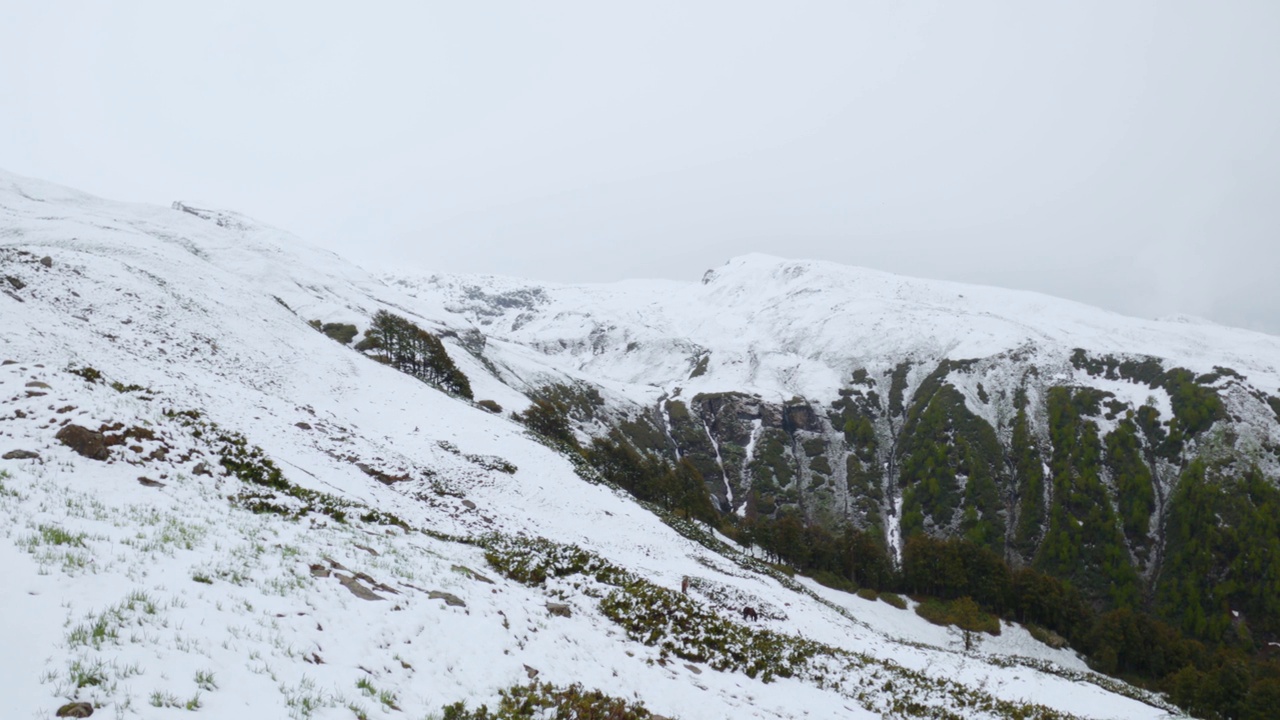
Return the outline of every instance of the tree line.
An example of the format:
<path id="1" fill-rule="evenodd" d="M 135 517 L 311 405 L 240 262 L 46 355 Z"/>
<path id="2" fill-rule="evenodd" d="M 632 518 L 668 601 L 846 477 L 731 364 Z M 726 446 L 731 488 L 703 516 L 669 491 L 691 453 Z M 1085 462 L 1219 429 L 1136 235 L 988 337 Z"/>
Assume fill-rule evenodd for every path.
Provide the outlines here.
<path id="1" fill-rule="evenodd" d="M 984 612 L 1058 634 L 1086 656 L 1091 667 L 1143 687 L 1168 693 L 1174 703 L 1199 717 L 1226 720 L 1259 720 L 1272 717 L 1280 703 L 1280 662 L 1241 638 L 1228 636 L 1213 640 L 1195 637 L 1151 613 L 1130 607 L 1097 606 L 1067 581 L 1028 567 L 1015 569 L 991 549 L 965 539 L 939 539 L 917 534 L 905 540 L 900 567 L 895 567 L 879 536 L 848 527 L 837 533 L 803 521 L 797 512 L 784 512 L 777 518 L 759 517 L 722 528 L 744 545 L 761 547 L 769 559 L 785 563 L 828 584 L 907 594 L 918 600 L 973 601 Z"/>
<path id="2" fill-rule="evenodd" d="M 1155 549 L 1145 527 L 1153 511 L 1152 478 L 1141 449 L 1155 445 L 1141 411 L 1122 420 L 1103 438 L 1091 419 L 1102 397 L 1078 389 L 1056 388 L 1048 396 L 1053 453 L 1043 460 L 1029 433 L 1023 396 L 1015 425 L 1014 464 L 1022 511 L 1005 548 L 1003 528 L 982 528 L 985 512 L 958 539 L 934 539 L 916 524 L 906 535 L 900 564 L 891 558 L 878 527 L 865 530 L 846 524 L 833 530 L 807 521 L 800 508 L 785 507 L 772 516 L 748 512 L 744 518 L 716 512 L 703 477 L 693 465 L 641 451 L 617 430 L 584 446 L 577 441 L 569 421 L 570 407 L 553 399 L 539 399 L 518 418 L 538 434 L 553 437 L 619 487 L 682 516 L 703 520 L 747 547 L 759 548 L 773 563 L 784 564 L 837 588 L 909 594 L 919 600 L 974 604 L 980 611 L 1046 631 L 1085 654 L 1093 668 L 1169 694 L 1174 703 L 1201 717 L 1229 720 L 1271 717 L 1280 703 L 1280 665 L 1268 655 L 1266 640 L 1280 633 L 1280 492 L 1256 470 L 1217 469 L 1192 461 L 1170 501 L 1162 571 L 1148 582 L 1141 581 L 1126 555 L 1126 539 L 1139 554 Z M 930 464 L 978 477 L 989 453 L 980 433 L 968 432 L 973 441 L 941 454 L 945 441 L 922 438 L 916 449 L 927 476 Z M 1101 481 L 1104 467 L 1115 480 L 1121 497 L 1113 511 Z M 1041 488 L 1050 483 L 1055 491 L 1047 508 L 1040 502 Z M 928 406 L 922 406 L 917 423 L 928 421 Z M 951 503 L 918 506 L 927 513 Z M 964 505 L 994 505 L 966 497 Z M 938 404 L 954 416 L 953 402 Z"/>

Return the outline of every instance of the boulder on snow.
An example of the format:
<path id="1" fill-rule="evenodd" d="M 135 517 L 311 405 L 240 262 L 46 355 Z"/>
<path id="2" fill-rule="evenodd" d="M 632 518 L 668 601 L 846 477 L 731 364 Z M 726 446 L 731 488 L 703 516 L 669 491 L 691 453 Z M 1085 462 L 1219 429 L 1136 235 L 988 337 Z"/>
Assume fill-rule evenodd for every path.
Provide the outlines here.
<path id="1" fill-rule="evenodd" d="M 456 564 L 451 567 L 452 570 L 477 581 L 489 584 L 494 584 L 493 580 L 465 566 Z"/>
<path id="2" fill-rule="evenodd" d="M 69 424 L 63 428 L 55 435 L 56 439 L 77 453 L 87 458 L 98 460 L 105 460 L 109 457 L 109 453 L 105 438 L 103 434 L 75 424 Z"/>
<path id="3" fill-rule="evenodd" d="M 409 474 L 392 475 L 364 463 L 356 462 L 355 466 L 367 475 L 376 479 L 380 482 L 386 485 L 391 485 L 397 482 L 402 482 L 410 479 Z"/>
<path id="4" fill-rule="evenodd" d="M 569 605 L 560 603 L 547 602 L 546 606 L 551 615 L 556 616 L 567 617 L 571 617 L 571 609 Z"/>
<path id="5" fill-rule="evenodd" d="M 354 577 L 340 573 L 335 573 L 340 583 L 354 595 L 361 599 L 372 601 L 384 600 L 384 598 L 378 595 L 368 588 L 363 585 Z"/>
<path id="6" fill-rule="evenodd" d="M 85 718 L 89 717 L 93 714 L 94 710 L 93 706 L 89 703 L 83 702 L 76 702 L 74 703 L 69 703 L 60 707 L 55 714 L 56 717 L 78 718 Z"/>
<path id="7" fill-rule="evenodd" d="M 39 460 L 41 458 L 39 454 L 33 451 L 19 449 L 6 452 L 0 459 L 22 460 L 31 459 Z"/>
<path id="8" fill-rule="evenodd" d="M 447 605 L 465 607 L 465 602 L 457 596 L 443 591 L 431 591 L 429 594 L 429 599 L 443 599 Z"/>

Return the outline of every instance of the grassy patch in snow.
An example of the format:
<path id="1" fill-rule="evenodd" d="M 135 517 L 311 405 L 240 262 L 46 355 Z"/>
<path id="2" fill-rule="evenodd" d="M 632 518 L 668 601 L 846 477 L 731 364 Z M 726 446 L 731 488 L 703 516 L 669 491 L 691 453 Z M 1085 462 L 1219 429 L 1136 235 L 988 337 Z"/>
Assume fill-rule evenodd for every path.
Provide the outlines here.
<path id="1" fill-rule="evenodd" d="M 500 690 L 500 700 L 496 710 L 491 711 L 484 705 L 468 710 L 464 702 L 458 702 L 443 708 L 442 720 L 533 720 L 550 717 L 559 718 L 598 718 L 602 720 L 647 720 L 654 717 L 642 704 L 607 695 L 598 690 L 589 690 L 576 683 L 566 687 L 557 687 L 549 683 L 533 683 Z"/>
<path id="2" fill-rule="evenodd" d="M 214 423 L 206 421 L 198 411 L 184 411 L 166 410 L 165 415 L 190 429 L 192 436 L 208 443 L 218 458 L 218 462 L 228 473 L 246 484 L 232 499 L 236 504 L 258 514 L 275 514 L 291 519 L 298 519 L 312 513 L 328 516 L 338 522 L 346 522 L 354 515 L 364 522 L 408 529 L 408 525 L 398 517 L 330 494 L 301 487 L 289 481 L 275 463 L 260 447 L 253 445 L 240 433 L 221 428 Z"/>
<path id="3" fill-rule="evenodd" d="M 897 717 L 957 718 L 979 717 L 1060 720 L 1074 716 L 1039 705 L 1004 700 L 945 678 L 935 677 L 893 663 L 813 641 L 731 621 L 686 595 L 656 585 L 577 546 L 558 544 L 542 538 L 491 536 L 483 541 L 489 563 L 506 577 L 533 586 L 569 583 L 585 595 L 602 596 L 600 612 L 623 627 L 630 639 L 659 650 L 659 663 L 673 656 L 689 662 L 704 662 L 718 670 L 740 672 L 767 682 L 778 677 L 794 678 L 839 693 L 875 713 Z M 483 720 L 491 716 L 458 714 L 458 720 Z"/>

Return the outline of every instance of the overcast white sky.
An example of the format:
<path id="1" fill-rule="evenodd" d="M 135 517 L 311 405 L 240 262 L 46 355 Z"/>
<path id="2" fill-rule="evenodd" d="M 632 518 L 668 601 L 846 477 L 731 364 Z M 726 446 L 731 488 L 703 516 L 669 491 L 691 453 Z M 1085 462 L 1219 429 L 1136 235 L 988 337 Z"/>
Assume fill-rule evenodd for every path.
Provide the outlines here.
<path id="1" fill-rule="evenodd" d="M 118 199 L 167 204 L 176 199 L 239 210 L 336 250 L 368 267 L 414 265 L 428 270 L 498 273 L 561 281 L 604 281 L 628 277 L 694 278 L 746 251 L 826 259 L 906 274 L 1037 290 L 1145 317 L 1185 313 L 1280 334 L 1280 2 L 1180 1 L 1032 2 L 693 2 L 73 2 L 6 2 L 0 9 L 0 167 Z"/>

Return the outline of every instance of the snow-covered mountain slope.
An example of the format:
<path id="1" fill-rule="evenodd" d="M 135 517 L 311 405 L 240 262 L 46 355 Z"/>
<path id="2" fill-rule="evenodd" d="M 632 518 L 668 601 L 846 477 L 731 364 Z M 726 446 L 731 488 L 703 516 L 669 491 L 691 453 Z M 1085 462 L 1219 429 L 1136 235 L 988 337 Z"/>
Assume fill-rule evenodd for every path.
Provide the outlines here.
<path id="1" fill-rule="evenodd" d="M 506 383 L 535 394 L 578 397 L 569 413 L 586 436 L 623 435 L 635 448 L 693 462 L 722 512 L 778 517 L 789 511 L 834 530 L 849 524 L 881 534 L 893 549 L 914 531 L 938 537 L 975 537 L 1016 565 L 1038 562 L 1051 531 L 1049 519 L 1069 497 L 1070 473 L 1050 474 L 1054 432 L 1092 437 L 1095 467 L 1075 469 L 1101 482 L 1088 492 L 1108 500 L 1108 512 L 1088 533 L 1114 536 L 1128 514 L 1126 536 L 1108 540 L 1151 592 L 1161 569 L 1165 523 L 1179 480 L 1196 459 L 1234 476 L 1254 467 L 1275 483 L 1280 474 L 1280 337 L 1195 321 L 1137 319 L 1034 293 L 909 278 L 830 263 L 748 255 L 707 272 L 700 282 L 643 281 L 569 286 L 502 278 L 400 273 L 386 278 L 389 284 L 447 314 L 443 323 L 472 324 L 488 337 L 487 355 Z M 994 488 L 969 491 L 973 450 Z M 1137 485 L 1121 478 L 1120 466 L 1143 468 Z M 1077 524 L 1085 522 L 1083 505 L 1067 510 Z M 1094 577 L 1092 593 L 1104 594 L 1108 585 Z M 933 484 L 917 489 L 927 468 Z M 1026 469 L 1044 464 L 1038 480 Z"/>
<path id="2" fill-rule="evenodd" d="M 483 322 L 459 319 L 449 298 L 420 297 L 234 213 L 122 205 L 8 174 L 0 176 L 0 460 L 1 689 L 7 717 L 50 717 L 65 703 L 86 702 L 108 717 L 428 717 L 457 700 L 494 705 L 499 690 L 536 679 L 562 686 L 578 682 L 678 718 L 831 718 L 901 716 L 944 710 L 963 717 L 1007 717 L 1028 703 L 1081 717 L 1162 718 L 1169 707 L 1159 699 L 1092 672 L 1070 651 L 1049 649 L 1012 624 L 968 653 L 958 638 L 910 613 L 781 575 L 691 526 L 682 533 L 617 490 L 583 481 L 573 464 L 510 420 L 435 390 L 315 331 L 307 320 L 366 323 L 374 311 L 390 310 L 456 336 L 448 346 L 478 394 L 516 408 L 529 401 L 462 348 L 468 333 L 481 328 L 507 372 L 569 373 L 545 361 L 530 342 L 505 342 Z M 666 587 L 674 598 L 684 579 L 703 627 L 658 637 L 680 644 L 715 635 L 799 647 L 804 639 L 825 643 L 815 659 L 780 663 L 792 676 L 767 679 L 731 663 L 679 661 L 655 640 L 627 632 L 632 617 L 606 601 Z M 578 572 L 527 585 L 500 571 L 520 536 L 575 545 L 630 574 L 626 578 Z M 739 615 L 747 605 L 760 612 L 754 623 Z"/>
<path id="3" fill-rule="evenodd" d="M 980 358 L 1018 351 L 1065 358 L 1077 347 L 1096 354 L 1151 355 L 1203 373 L 1223 365 L 1237 369 L 1257 385 L 1273 391 L 1280 386 L 1280 337 L 1206 323 L 1136 319 L 1036 293 L 918 279 L 820 261 L 794 261 L 757 254 L 739 257 L 706 273 L 701 282 L 635 281 L 596 285 L 558 285 L 498 277 L 398 274 L 388 279 L 417 298 L 441 305 L 453 316 L 474 323 L 488 335 L 536 349 L 589 376 L 624 383 L 664 387 L 683 386 L 687 394 L 731 390 L 761 393 L 772 398 L 834 397 L 855 369 L 893 367 L 905 358 L 923 362 Z M 710 356 L 702 375 L 689 377 L 702 356 Z"/>

